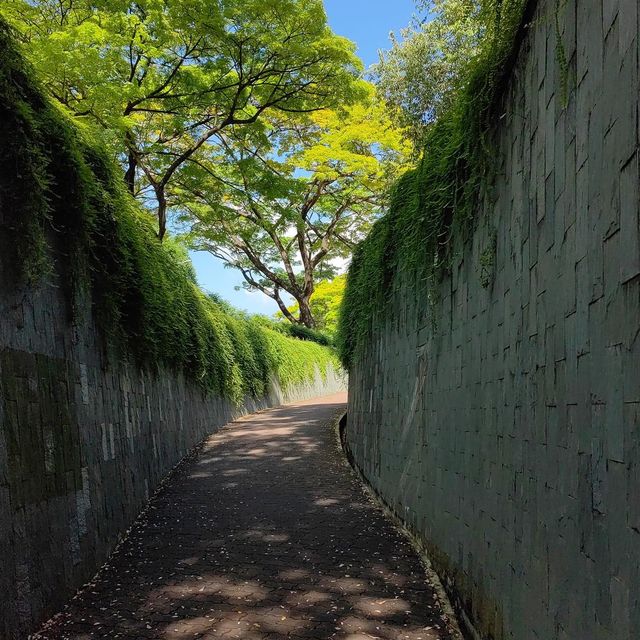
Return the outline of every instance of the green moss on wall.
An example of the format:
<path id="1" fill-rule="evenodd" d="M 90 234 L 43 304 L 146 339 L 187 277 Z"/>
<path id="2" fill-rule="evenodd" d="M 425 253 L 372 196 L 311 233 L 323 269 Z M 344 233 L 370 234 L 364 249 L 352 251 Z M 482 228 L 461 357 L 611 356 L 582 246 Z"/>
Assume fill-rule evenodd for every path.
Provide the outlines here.
<path id="1" fill-rule="evenodd" d="M 10 29 L 0 21 L 0 140 L 4 152 L 0 156 L 0 234 L 3 265 L 17 286 L 35 286 L 53 271 L 60 275 L 72 312 L 77 301 L 92 299 L 94 317 L 110 348 L 144 366 L 156 365 L 182 371 L 204 389 L 239 402 L 247 396 L 259 397 L 267 391 L 271 379 L 277 376 L 283 388 L 313 378 L 317 369 L 324 373 L 338 362 L 332 350 L 314 343 L 287 337 L 203 294 L 197 286 L 192 266 L 185 249 L 169 238 L 162 245 L 156 238 L 153 220 L 126 191 L 114 163 L 88 135 L 47 99 L 14 47 Z"/>

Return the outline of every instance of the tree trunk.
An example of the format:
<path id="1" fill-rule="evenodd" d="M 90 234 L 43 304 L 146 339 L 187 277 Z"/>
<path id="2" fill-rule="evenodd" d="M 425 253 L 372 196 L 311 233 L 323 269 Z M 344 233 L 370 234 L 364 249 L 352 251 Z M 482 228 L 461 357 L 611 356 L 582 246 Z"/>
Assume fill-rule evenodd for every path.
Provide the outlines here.
<path id="1" fill-rule="evenodd" d="M 167 204 L 163 189 L 156 189 L 156 196 L 158 203 L 157 211 L 158 221 L 158 237 L 161 243 L 166 233 L 166 218 Z"/>
<path id="2" fill-rule="evenodd" d="M 275 300 L 284 316 L 293 324 L 295 324 L 296 320 L 294 316 L 290 312 L 280 296 L 279 290 L 276 286 L 274 293 L 271 297 Z M 268 295 L 270 295 L 264 290 L 262 290 Z"/>
<path id="3" fill-rule="evenodd" d="M 127 169 L 124 176 L 125 183 L 129 192 L 133 195 L 135 192 L 135 179 L 137 166 L 137 162 L 134 154 L 130 152 L 128 155 L 128 164 Z"/>
<path id="4" fill-rule="evenodd" d="M 297 300 L 299 307 L 299 323 L 309 328 L 314 328 L 316 323 L 311 311 L 308 296 Z"/>

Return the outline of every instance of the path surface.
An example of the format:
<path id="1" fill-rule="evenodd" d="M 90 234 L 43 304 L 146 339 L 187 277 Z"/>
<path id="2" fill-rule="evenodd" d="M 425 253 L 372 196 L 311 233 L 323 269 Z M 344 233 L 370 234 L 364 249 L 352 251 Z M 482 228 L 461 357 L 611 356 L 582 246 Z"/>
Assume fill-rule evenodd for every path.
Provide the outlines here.
<path id="1" fill-rule="evenodd" d="M 72 602 L 67 612 L 49 622 L 36 637 L 50 640 L 108 638 L 182 640 L 193 638 L 259 640 L 288 638 L 361 640 L 373 638 L 400 640 L 450 639 L 416 553 L 366 496 L 352 471 L 344 464 L 329 423 L 344 407 L 345 395 L 341 394 L 257 413 L 229 425 L 208 440 L 194 461 L 184 464 L 157 497 L 94 583 Z"/>

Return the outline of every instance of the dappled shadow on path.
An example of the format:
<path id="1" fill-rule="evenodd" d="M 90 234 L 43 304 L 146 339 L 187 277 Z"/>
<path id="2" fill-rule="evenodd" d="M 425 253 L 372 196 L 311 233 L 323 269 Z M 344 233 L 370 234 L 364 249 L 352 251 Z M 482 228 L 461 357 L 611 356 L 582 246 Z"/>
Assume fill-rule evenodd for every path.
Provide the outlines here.
<path id="1" fill-rule="evenodd" d="M 435 598 L 414 551 L 365 496 L 357 480 L 344 465 L 328 423 L 344 406 L 343 395 L 261 412 L 235 422 L 210 438 L 195 462 L 185 466 L 163 490 L 94 583 L 74 601 L 67 612 L 45 627 L 38 638 L 151 638 L 169 640 L 233 638 L 252 640 L 271 638 L 371 638 L 423 640 L 449 638 Z"/>

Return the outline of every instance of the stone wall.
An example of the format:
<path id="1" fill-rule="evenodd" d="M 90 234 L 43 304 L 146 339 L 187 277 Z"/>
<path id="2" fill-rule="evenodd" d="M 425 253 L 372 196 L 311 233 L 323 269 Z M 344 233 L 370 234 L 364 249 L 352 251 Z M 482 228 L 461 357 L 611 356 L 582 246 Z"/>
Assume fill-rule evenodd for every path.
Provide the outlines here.
<path id="1" fill-rule="evenodd" d="M 357 465 L 386 502 L 424 542 L 438 571 L 480 637 L 501 640 L 628 640 L 640 638 L 640 272 L 638 133 L 638 4 L 636 0 L 540 0 L 525 35 L 503 101 L 495 135 L 497 176 L 481 208 L 474 237 L 441 285 L 441 300 L 432 312 L 411 279 L 405 278 L 374 341 L 357 359 L 350 374 L 348 440 Z M 560 6 L 559 23 L 569 67 L 569 101 L 562 97 L 563 76 L 556 56 L 555 7 Z"/>
<path id="2" fill-rule="evenodd" d="M 0 638 L 24 640 L 36 624 L 57 610 L 97 570 L 145 504 L 162 478 L 203 438 L 242 413 L 289 401 L 322 395 L 344 388 L 344 381 L 334 371 L 298 387 L 282 390 L 275 380 L 269 397 L 248 401 L 239 408 L 221 399 L 204 395 L 181 376 L 162 371 L 147 371 L 109 359 L 89 317 L 77 316 L 90 307 L 86 301 L 76 311 L 76 323 L 70 321 L 61 283 L 55 279 L 35 291 L 16 291 L 10 286 L 12 265 L 5 265 L 0 275 L 0 467 Z"/>

